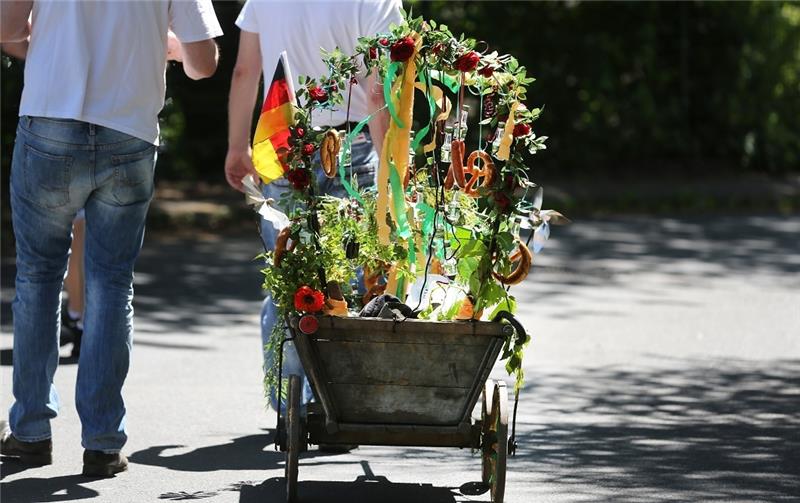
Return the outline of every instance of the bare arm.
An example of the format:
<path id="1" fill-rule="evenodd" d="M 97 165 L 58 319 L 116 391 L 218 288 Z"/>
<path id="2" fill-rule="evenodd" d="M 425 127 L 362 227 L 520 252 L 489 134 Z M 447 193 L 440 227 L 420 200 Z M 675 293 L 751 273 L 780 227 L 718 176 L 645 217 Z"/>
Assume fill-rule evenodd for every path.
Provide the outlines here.
<path id="1" fill-rule="evenodd" d="M 216 43 L 213 39 L 187 43 L 177 42 L 177 46 L 169 42 L 168 58 L 178 61 L 182 61 L 183 65 L 184 71 L 188 77 L 194 80 L 198 80 L 211 77 L 216 71 L 218 59 L 218 49 Z"/>
<path id="2" fill-rule="evenodd" d="M 371 138 L 376 151 L 379 155 L 382 151 L 384 139 L 386 133 L 389 127 L 389 122 L 390 118 L 387 110 L 383 109 L 374 116 L 368 124 Z M 367 96 L 368 113 L 373 114 L 385 105 L 382 88 L 377 80 L 375 71 L 366 77 L 365 87 Z"/>
<path id="3" fill-rule="evenodd" d="M 28 43 L 27 39 L 23 41 L 15 42 L 6 42 L 2 43 L 2 51 L 8 55 L 20 60 L 24 60 L 27 55 Z"/>
<path id="4" fill-rule="evenodd" d="M 254 108 L 256 104 L 259 84 L 262 70 L 259 35 L 251 32 L 241 31 L 237 59 L 233 72 L 230 90 L 228 110 L 229 127 L 228 132 L 228 150 L 225 163 L 225 171 L 226 179 L 231 186 L 237 190 L 243 191 L 241 180 L 249 174 L 257 175 L 253 166 L 251 157 L 250 132 Z"/>
<path id="5" fill-rule="evenodd" d="M 30 33 L 30 26 L 28 22 L 33 4 L 33 0 L 2 0 L 0 3 L 0 42 L 19 42 L 26 41 Z"/>

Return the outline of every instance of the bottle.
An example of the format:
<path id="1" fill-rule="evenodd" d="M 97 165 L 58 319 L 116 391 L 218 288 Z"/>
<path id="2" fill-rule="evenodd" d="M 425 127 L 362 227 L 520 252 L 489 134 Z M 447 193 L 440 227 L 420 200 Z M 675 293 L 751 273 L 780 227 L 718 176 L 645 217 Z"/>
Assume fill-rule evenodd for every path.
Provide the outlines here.
<path id="1" fill-rule="evenodd" d="M 347 149 L 342 153 L 340 155 L 341 163 L 343 167 L 349 167 L 351 164 L 351 156 L 350 145 L 347 145 Z M 340 143 L 343 149 L 345 147 L 346 143 L 347 131 L 340 131 L 339 134 Z"/>
<path id="2" fill-rule="evenodd" d="M 466 105 L 462 105 L 460 118 L 460 122 L 458 128 L 457 135 L 458 139 L 465 140 L 466 138 L 468 126 L 468 118 L 469 114 L 470 106 Z"/>
<path id="3" fill-rule="evenodd" d="M 447 126 L 445 129 L 444 140 L 441 147 L 441 162 L 450 163 L 452 159 L 451 154 L 451 146 L 453 139 L 453 130 L 452 126 Z"/>
<path id="4" fill-rule="evenodd" d="M 493 154 L 495 151 L 496 153 L 499 148 L 505 133 L 504 130 L 504 125 L 500 124 L 502 125 L 498 125 L 495 137 L 492 143 Z"/>

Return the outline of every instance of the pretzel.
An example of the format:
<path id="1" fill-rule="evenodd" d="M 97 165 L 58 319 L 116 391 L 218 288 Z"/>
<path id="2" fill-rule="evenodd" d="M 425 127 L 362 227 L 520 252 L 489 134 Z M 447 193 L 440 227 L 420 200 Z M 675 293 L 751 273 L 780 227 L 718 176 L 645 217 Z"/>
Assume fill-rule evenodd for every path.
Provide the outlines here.
<path id="1" fill-rule="evenodd" d="M 501 284 L 508 285 L 515 285 L 523 281 L 529 273 L 533 258 L 531 252 L 525 244 L 519 241 L 518 248 L 510 257 L 512 263 L 517 262 L 516 266 L 512 272 L 505 276 L 493 271 L 493 275 Z"/>
<path id="2" fill-rule="evenodd" d="M 287 251 L 292 252 L 298 243 L 293 239 L 287 248 L 290 237 L 291 230 L 290 227 L 286 227 L 281 230 L 276 238 L 273 259 L 273 266 L 277 268 L 280 264 L 284 255 Z"/>
<path id="3" fill-rule="evenodd" d="M 464 188 L 466 184 L 463 162 L 465 151 L 465 144 L 463 140 L 453 140 L 451 143 L 451 163 L 445 181 L 445 189 L 451 189 L 454 183 L 458 185 L 459 188 Z"/>
<path id="4" fill-rule="evenodd" d="M 490 186 L 494 178 L 495 170 L 495 166 L 489 154 L 484 151 L 476 150 L 471 153 L 467 160 L 467 164 L 463 174 L 469 174 L 470 178 L 463 187 L 464 193 L 472 197 L 479 197 L 477 186 L 479 181 L 482 180 L 481 186 L 486 187 Z M 479 159 L 483 162 L 481 167 L 476 167 L 476 161 Z"/>
<path id="5" fill-rule="evenodd" d="M 325 174 L 328 178 L 335 178 L 336 174 L 338 155 L 340 149 L 341 143 L 338 133 L 335 129 L 329 129 L 325 134 L 321 143 L 320 150 L 320 158 L 322 167 Z"/>

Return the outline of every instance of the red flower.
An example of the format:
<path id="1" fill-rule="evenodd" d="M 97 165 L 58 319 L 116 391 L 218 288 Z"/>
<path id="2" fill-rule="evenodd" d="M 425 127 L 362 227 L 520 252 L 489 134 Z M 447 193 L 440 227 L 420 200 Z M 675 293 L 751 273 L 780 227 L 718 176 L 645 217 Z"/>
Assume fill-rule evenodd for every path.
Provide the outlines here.
<path id="1" fill-rule="evenodd" d="M 298 311 L 311 312 L 318 312 L 324 307 L 324 295 L 321 291 L 315 290 L 306 285 L 302 285 L 295 293 L 294 298 L 294 306 Z"/>
<path id="2" fill-rule="evenodd" d="M 385 47 L 389 45 L 389 41 L 386 37 L 379 39 L 379 43 L 380 45 Z"/>
<path id="3" fill-rule="evenodd" d="M 483 67 L 478 70 L 478 74 L 484 77 L 488 78 L 492 76 L 494 71 L 492 67 L 487 65 Z"/>
<path id="4" fill-rule="evenodd" d="M 304 169 L 292 169 L 288 171 L 287 176 L 288 181 L 293 185 L 296 190 L 302 190 L 306 188 L 310 183 L 310 175 L 308 171 Z"/>
<path id="5" fill-rule="evenodd" d="M 373 47 L 370 47 L 369 50 L 369 59 L 374 60 L 378 58 L 378 52 L 377 48 Z"/>
<path id="6" fill-rule="evenodd" d="M 475 69 L 480 61 L 480 56 L 474 51 L 470 51 L 463 54 L 455 61 L 454 67 L 458 70 L 465 72 L 471 71 Z"/>
<path id="7" fill-rule="evenodd" d="M 437 43 L 432 47 L 431 51 L 437 56 L 443 51 L 444 47 L 441 43 Z"/>
<path id="8" fill-rule="evenodd" d="M 525 136 L 531 133 L 531 129 L 530 125 L 523 123 L 519 123 L 514 126 L 513 133 L 513 137 L 518 137 Z"/>
<path id="9" fill-rule="evenodd" d="M 494 195 L 494 200 L 498 207 L 503 211 L 508 210 L 512 202 L 510 198 L 505 194 L 501 192 L 496 192 Z"/>
<path id="10" fill-rule="evenodd" d="M 303 153 L 306 155 L 311 155 L 315 152 L 316 148 L 313 144 L 309 143 L 307 143 L 303 145 Z"/>
<path id="11" fill-rule="evenodd" d="M 294 129 L 294 136 L 301 138 L 303 137 L 305 133 L 304 128 L 300 127 L 298 127 Z"/>
<path id="12" fill-rule="evenodd" d="M 415 42 L 409 35 L 393 43 L 390 48 L 390 56 L 392 61 L 399 61 L 401 62 L 406 61 L 413 55 L 415 48 Z"/>
<path id="13" fill-rule="evenodd" d="M 309 89 L 309 94 L 312 100 L 320 103 L 326 101 L 328 98 L 328 94 L 325 90 L 318 86 Z"/>

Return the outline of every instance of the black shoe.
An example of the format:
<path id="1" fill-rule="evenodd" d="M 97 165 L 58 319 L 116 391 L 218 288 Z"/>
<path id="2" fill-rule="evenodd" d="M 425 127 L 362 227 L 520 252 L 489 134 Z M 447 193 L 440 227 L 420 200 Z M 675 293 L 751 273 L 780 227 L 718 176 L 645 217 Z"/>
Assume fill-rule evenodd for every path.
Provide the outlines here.
<path id="1" fill-rule="evenodd" d="M 101 451 L 89 450 L 84 450 L 83 459 L 83 475 L 89 477 L 101 477 L 105 478 L 114 476 L 117 473 L 128 470 L 128 460 L 123 454 L 119 453 L 106 454 Z"/>
<path id="2" fill-rule="evenodd" d="M 16 439 L 10 432 L 6 431 L 0 441 L 0 455 L 18 458 L 21 462 L 29 465 L 40 466 L 52 464 L 52 440 L 50 439 L 34 442 L 26 442 Z"/>

